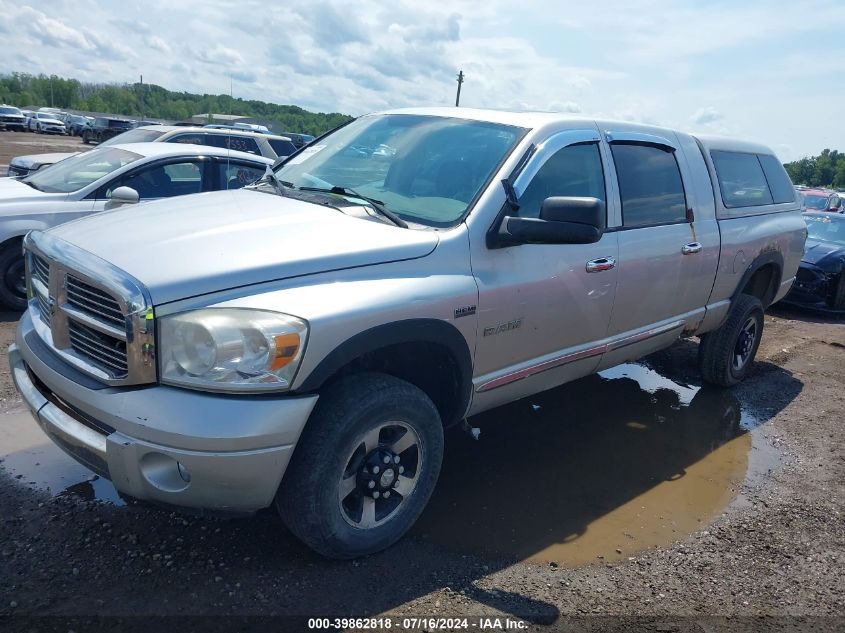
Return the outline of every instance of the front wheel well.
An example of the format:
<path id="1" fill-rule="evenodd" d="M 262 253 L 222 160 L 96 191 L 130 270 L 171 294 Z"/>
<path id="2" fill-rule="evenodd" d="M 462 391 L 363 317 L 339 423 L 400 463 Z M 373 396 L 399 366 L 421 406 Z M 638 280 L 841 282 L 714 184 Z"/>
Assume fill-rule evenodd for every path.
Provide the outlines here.
<path id="1" fill-rule="evenodd" d="M 24 237 L 23 235 L 19 235 L 10 238 L 0 244 L 0 252 L 7 250 L 8 248 L 12 248 L 16 247 L 18 248 L 22 248 L 22 244 Z"/>
<path id="2" fill-rule="evenodd" d="M 380 348 L 366 353 L 343 366 L 330 377 L 324 384 L 330 384 L 349 375 L 364 372 L 378 372 L 392 376 L 413 384 L 424 392 L 432 401 L 437 409 L 444 424 L 448 426 L 460 420 L 463 416 L 466 405 L 466 400 L 462 392 L 464 379 L 459 364 L 446 346 L 428 342 L 419 341 L 399 343 Z"/>

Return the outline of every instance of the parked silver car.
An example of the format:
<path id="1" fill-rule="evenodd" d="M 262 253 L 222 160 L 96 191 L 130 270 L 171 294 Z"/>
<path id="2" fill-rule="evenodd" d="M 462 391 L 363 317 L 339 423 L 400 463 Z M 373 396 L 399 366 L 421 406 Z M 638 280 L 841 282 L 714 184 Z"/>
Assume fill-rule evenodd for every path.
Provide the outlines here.
<path id="1" fill-rule="evenodd" d="M 29 131 L 37 133 L 52 134 L 59 134 L 63 135 L 67 133 L 67 129 L 65 125 L 54 113 L 44 112 L 35 112 L 27 121 Z"/>
<path id="2" fill-rule="evenodd" d="M 105 209 L 129 203 L 202 192 L 239 188 L 262 177 L 273 159 L 211 147 L 157 143 L 137 143 L 99 148 L 65 160 L 22 179 L 0 178 L 0 302 L 11 308 L 22 309 L 26 307 L 26 292 L 21 242 L 24 235 L 32 229 L 43 229 Z"/>
<path id="3" fill-rule="evenodd" d="M 664 128 L 553 115 L 443 108 L 403 110 L 362 117 L 309 146 L 251 188 L 148 204 L 144 213 L 122 210 L 28 235 L 25 245 L 30 299 L 9 355 L 14 380 L 42 429 L 63 449 L 132 497 L 188 507 L 251 512 L 275 503 L 293 534 L 324 555 L 346 558 L 381 550 L 400 538 L 419 516 L 435 486 L 443 453 L 444 428 L 469 416 L 669 346 L 681 337 L 700 336 L 699 363 L 705 381 L 727 387 L 747 377 L 763 331 L 763 310 L 790 290 L 807 233 L 789 177 L 771 150 L 761 145 L 688 135 Z M 378 156 L 349 147 L 392 147 Z M 466 468 L 496 469 L 480 457 Z M 514 451 L 513 459 L 533 459 L 528 451 Z"/>
<path id="4" fill-rule="evenodd" d="M 148 125 L 126 131 L 108 140 L 98 144 L 98 147 L 139 142 L 160 142 L 205 145 L 241 151 L 274 159 L 288 156 L 297 149 L 288 137 L 238 130 L 226 130 L 178 126 Z M 74 152 L 16 156 L 10 160 L 7 176 L 18 176 L 27 175 L 44 167 L 74 155 Z"/>
<path id="5" fill-rule="evenodd" d="M 0 129 L 11 131 L 24 131 L 26 128 L 26 117 L 21 110 L 13 106 L 9 106 L 4 104 L 0 104 Z"/>

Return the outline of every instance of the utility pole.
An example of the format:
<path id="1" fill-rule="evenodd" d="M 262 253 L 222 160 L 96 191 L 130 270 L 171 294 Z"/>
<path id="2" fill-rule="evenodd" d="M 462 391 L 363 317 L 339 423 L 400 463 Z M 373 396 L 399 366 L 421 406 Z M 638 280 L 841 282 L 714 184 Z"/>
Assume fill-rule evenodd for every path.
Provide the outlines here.
<path id="1" fill-rule="evenodd" d="M 141 73 L 140 78 L 140 107 L 141 119 L 143 122 L 144 118 L 144 102 L 143 95 L 144 97 L 143 84 L 143 76 Z"/>
<path id="2" fill-rule="evenodd" d="M 51 103 L 51 107 L 54 107 L 53 85 L 53 75 L 51 75 L 50 78 L 50 83 Z"/>
<path id="3" fill-rule="evenodd" d="M 462 70 L 459 70 L 457 77 L 457 92 L 455 106 L 459 108 L 459 104 L 461 92 L 461 87 L 464 80 L 464 76 Z"/>

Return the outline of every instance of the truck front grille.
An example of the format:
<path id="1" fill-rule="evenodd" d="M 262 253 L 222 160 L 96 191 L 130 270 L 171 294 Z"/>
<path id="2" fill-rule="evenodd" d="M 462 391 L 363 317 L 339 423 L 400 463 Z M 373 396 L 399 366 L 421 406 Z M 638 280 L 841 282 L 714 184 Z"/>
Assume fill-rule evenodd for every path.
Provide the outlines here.
<path id="1" fill-rule="evenodd" d="M 68 324 L 69 328 L 69 335 L 72 348 L 79 354 L 88 358 L 107 372 L 112 373 L 115 378 L 125 378 L 128 373 L 127 347 L 125 341 L 94 330 L 74 320 L 70 320 Z"/>
<path id="2" fill-rule="evenodd" d="M 80 370 L 110 385 L 133 385 L 154 382 L 156 377 L 154 336 L 151 304 L 144 290 L 134 279 L 103 261 L 73 246 L 42 233 L 32 232 L 25 240 L 28 285 L 30 290 L 29 311 L 38 336 L 61 357 Z"/>
<path id="3" fill-rule="evenodd" d="M 119 328 L 125 328 L 125 319 L 118 301 L 105 292 L 78 279 L 72 275 L 68 274 L 66 280 L 67 303 L 79 309 L 84 312 L 88 312 L 105 321 Z"/>

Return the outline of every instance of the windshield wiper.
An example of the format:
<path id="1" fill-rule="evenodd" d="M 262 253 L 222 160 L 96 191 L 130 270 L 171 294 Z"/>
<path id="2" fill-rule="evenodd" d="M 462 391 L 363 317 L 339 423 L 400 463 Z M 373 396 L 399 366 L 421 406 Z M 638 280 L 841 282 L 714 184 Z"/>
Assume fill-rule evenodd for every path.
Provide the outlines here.
<path id="1" fill-rule="evenodd" d="M 27 180 L 21 179 L 19 181 L 25 184 L 38 191 L 42 191 L 40 188 L 33 183 Z"/>
<path id="2" fill-rule="evenodd" d="M 385 207 L 382 201 L 363 195 L 348 187 L 340 186 L 333 186 L 330 188 L 306 187 L 299 187 L 299 191 L 308 191 L 337 194 L 357 198 L 366 202 L 377 212 L 401 228 L 408 228 L 408 224 L 394 213 Z"/>
<path id="3" fill-rule="evenodd" d="M 272 170 L 268 170 L 263 177 L 254 183 L 254 186 L 265 182 L 270 182 L 279 196 L 286 197 L 286 188 L 293 188 L 293 184 L 285 181 L 280 181 Z"/>

